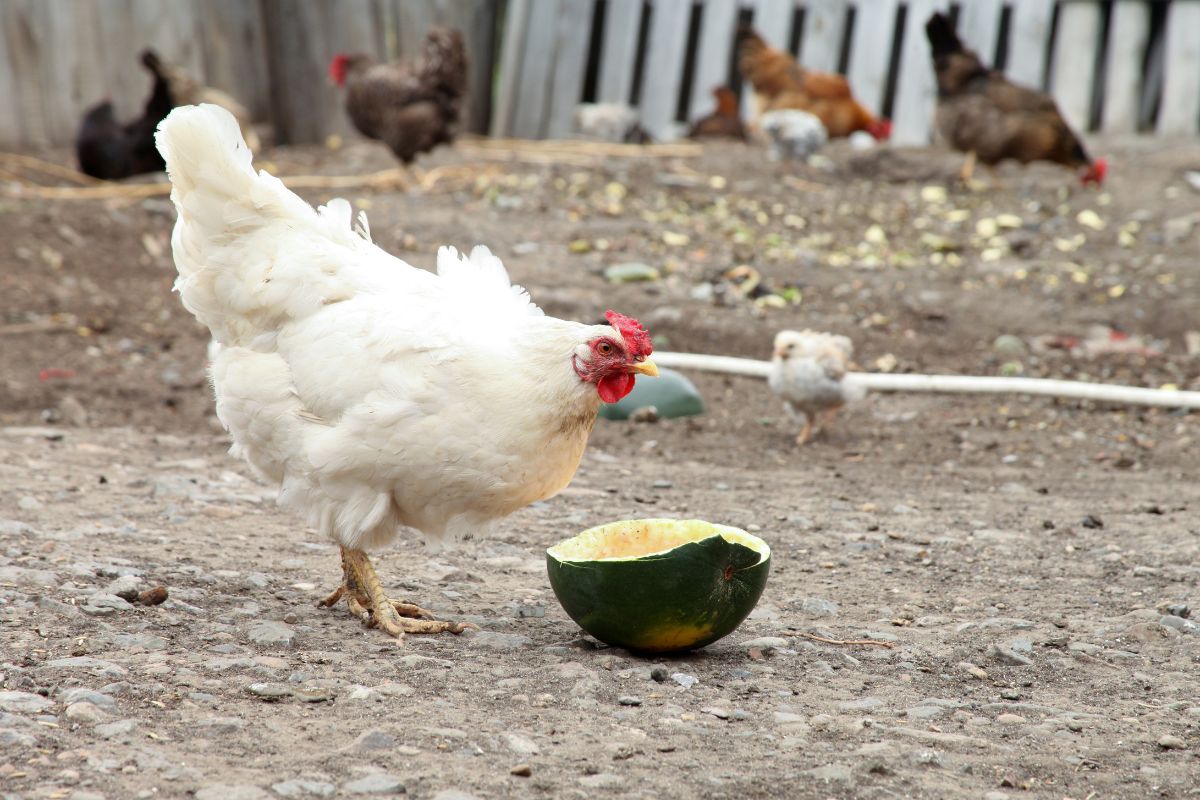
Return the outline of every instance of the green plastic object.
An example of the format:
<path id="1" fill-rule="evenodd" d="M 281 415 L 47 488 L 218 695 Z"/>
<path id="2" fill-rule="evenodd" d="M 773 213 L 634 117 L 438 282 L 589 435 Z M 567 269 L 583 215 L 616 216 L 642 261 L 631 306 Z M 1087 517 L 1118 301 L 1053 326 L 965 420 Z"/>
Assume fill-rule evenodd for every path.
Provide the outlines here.
<path id="1" fill-rule="evenodd" d="M 636 410 L 650 406 L 655 407 L 660 418 L 675 418 L 701 415 L 705 413 L 705 408 L 701 395 L 693 383 L 680 373 L 670 369 L 660 368 L 659 377 L 638 376 L 634 388 L 630 394 L 615 404 L 602 404 L 599 413 L 602 418 L 613 420 L 627 420 Z"/>

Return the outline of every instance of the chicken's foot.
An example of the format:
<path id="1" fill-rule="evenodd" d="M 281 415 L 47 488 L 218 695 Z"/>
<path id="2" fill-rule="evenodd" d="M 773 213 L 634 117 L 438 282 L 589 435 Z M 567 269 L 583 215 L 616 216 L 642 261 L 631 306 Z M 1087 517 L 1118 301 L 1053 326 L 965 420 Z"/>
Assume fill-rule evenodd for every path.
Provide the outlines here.
<path id="1" fill-rule="evenodd" d="M 973 149 L 967 152 L 960 170 L 960 178 L 964 184 L 969 185 L 971 181 L 974 171 L 976 165 L 977 155 Z"/>
<path id="2" fill-rule="evenodd" d="M 801 431 L 797 436 L 795 441 L 797 445 L 804 445 L 811 439 L 813 432 L 813 422 L 811 416 L 805 415 L 804 425 Z"/>
<path id="3" fill-rule="evenodd" d="M 345 597 L 349 612 L 369 627 L 379 627 L 392 636 L 402 639 L 406 633 L 460 633 L 472 625 L 433 619 L 432 613 L 414 604 L 393 600 L 387 597 L 368 555 L 360 549 L 353 549 L 342 546 L 341 551 L 343 570 L 343 584 L 320 602 L 321 606 L 332 607 Z"/>

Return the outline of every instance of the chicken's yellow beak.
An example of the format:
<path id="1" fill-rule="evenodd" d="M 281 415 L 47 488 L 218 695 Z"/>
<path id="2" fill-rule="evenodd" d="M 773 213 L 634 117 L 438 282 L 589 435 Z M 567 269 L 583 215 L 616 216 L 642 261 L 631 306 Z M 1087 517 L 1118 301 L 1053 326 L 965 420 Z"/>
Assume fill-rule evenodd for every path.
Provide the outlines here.
<path id="1" fill-rule="evenodd" d="M 629 364 L 629 370 L 634 373 L 651 377 L 657 377 L 659 374 L 659 370 L 652 360 L 647 359 L 643 361 Z"/>

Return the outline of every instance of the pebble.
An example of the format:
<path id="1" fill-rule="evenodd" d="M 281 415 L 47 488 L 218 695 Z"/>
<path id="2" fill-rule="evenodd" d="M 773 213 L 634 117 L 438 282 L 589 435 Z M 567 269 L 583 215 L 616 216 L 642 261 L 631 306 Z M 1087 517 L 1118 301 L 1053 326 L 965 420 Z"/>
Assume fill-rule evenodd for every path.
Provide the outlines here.
<path id="1" fill-rule="evenodd" d="M 532 769 L 531 765 L 524 763 L 518 764 L 510 768 L 510 774 L 522 777 L 528 777 L 532 775 Z"/>
<path id="2" fill-rule="evenodd" d="M 611 773 L 596 773 L 598 774 L 584 776 L 579 779 L 579 783 L 588 788 L 593 789 L 616 789 L 621 787 L 623 783 L 623 779 L 618 775 Z"/>
<path id="3" fill-rule="evenodd" d="M 446 789 L 438 792 L 433 796 L 432 800 L 480 800 L 477 796 L 457 789 Z"/>
<path id="4" fill-rule="evenodd" d="M 509 732 L 501 734 L 500 737 L 509 750 L 518 755 L 535 755 L 539 753 L 539 747 L 534 741 L 527 737 L 516 733 Z"/>
<path id="5" fill-rule="evenodd" d="M 1200 635 L 1200 624 L 1184 617 L 1171 614 L 1164 615 L 1159 618 L 1159 625 L 1167 627 L 1188 635 Z"/>
<path id="6" fill-rule="evenodd" d="M 1157 740 L 1158 746 L 1165 749 L 1176 749 L 1180 750 L 1188 748 L 1184 738 L 1171 734 L 1165 734 Z"/>
<path id="7" fill-rule="evenodd" d="M 127 674 L 125 669 L 111 662 L 86 656 L 55 659 L 45 662 L 43 666 L 58 669 L 76 669 L 85 670 L 94 675 L 104 677 L 123 677 Z"/>
<path id="8" fill-rule="evenodd" d="M 1025 723 L 1026 719 L 1020 715 L 1009 713 L 1002 713 L 996 717 L 996 723 L 1003 725 L 1017 725 Z"/>
<path id="9" fill-rule="evenodd" d="M 262 620 L 251 626 L 247 633 L 247 637 L 252 643 L 264 646 L 292 646 L 297 636 L 295 628 L 285 623 L 271 620 Z"/>
<path id="10" fill-rule="evenodd" d="M 701 709 L 701 713 L 708 714 L 722 720 L 727 720 L 730 716 L 730 712 L 726 709 L 718 707 L 706 707 Z"/>
<path id="11" fill-rule="evenodd" d="M 490 631 L 479 631 L 470 637 L 470 641 L 473 646 L 497 650 L 510 651 L 532 646 L 534 641 L 526 635 L 501 633 Z"/>
<path id="12" fill-rule="evenodd" d="M 275 701 L 292 696 L 292 688 L 286 684 L 278 683 L 252 683 L 246 688 L 250 693 L 265 700 L 271 701 Z"/>
<path id="13" fill-rule="evenodd" d="M 27 733 L 7 728 L 0 727 L 0 747 L 33 747 L 37 744 L 35 737 Z"/>
<path id="14" fill-rule="evenodd" d="M 0 691 L 0 710 L 12 712 L 39 713 L 48 709 L 54 705 L 53 701 L 34 693 L 15 691 Z"/>
<path id="15" fill-rule="evenodd" d="M 807 614 L 818 617 L 829 616 L 834 616 L 839 612 L 839 607 L 837 603 L 818 597 L 805 597 L 802 601 L 801 606 L 801 610 Z"/>
<path id="16" fill-rule="evenodd" d="M 945 708 L 931 705 L 921 705 L 907 708 L 904 714 L 911 719 L 930 719 L 935 718 L 944 714 L 949 710 Z"/>
<path id="17" fill-rule="evenodd" d="M 268 792 L 256 786 L 247 784 L 211 784 L 199 790 L 194 794 L 195 800 L 270 800 L 271 796 Z"/>
<path id="18" fill-rule="evenodd" d="M 139 722 L 133 719 L 121 719 L 113 722 L 98 724 L 94 729 L 95 734 L 101 738 L 106 739 L 112 739 L 122 737 L 131 734 Z"/>
<path id="19" fill-rule="evenodd" d="M 350 794 L 392 794 L 405 792 L 405 786 L 402 779 L 387 773 L 374 773 L 345 784 L 341 787 Z"/>
<path id="20" fill-rule="evenodd" d="M 787 640 L 780 637 L 768 637 L 760 637 L 744 641 L 740 643 L 740 647 L 747 650 L 756 648 L 760 650 L 764 653 L 775 650 L 786 649 L 788 644 Z"/>
<path id="21" fill-rule="evenodd" d="M 671 679 L 682 687 L 686 689 L 690 688 L 698 683 L 699 679 L 697 677 L 681 672 L 675 672 L 670 675 Z"/>
<path id="22" fill-rule="evenodd" d="M 644 700 L 640 697 L 629 695 L 623 695 L 618 698 L 618 703 L 623 706 L 641 706 Z"/>
<path id="23" fill-rule="evenodd" d="M 335 786 L 327 782 L 301 779 L 294 779 L 272 784 L 271 789 L 282 798 L 296 798 L 308 796 L 325 797 L 333 796 L 336 790 Z"/>
<path id="24" fill-rule="evenodd" d="M 1033 663 L 1032 659 L 1012 650 L 1005 646 L 997 645 L 992 645 L 991 654 L 1000 663 L 1012 666 L 1031 666 Z"/>
<path id="25" fill-rule="evenodd" d="M 374 750 L 390 750 L 397 744 L 395 737 L 382 729 L 374 728 L 361 733 L 347 748 L 355 752 L 366 752 Z"/>
<path id="26" fill-rule="evenodd" d="M 71 703 L 66 707 L 65 714 L 66 718 L 73 721 L 93 724 L 102 720 L 105 716 L 104 712 L 91 702 L 81 701 Z"/>

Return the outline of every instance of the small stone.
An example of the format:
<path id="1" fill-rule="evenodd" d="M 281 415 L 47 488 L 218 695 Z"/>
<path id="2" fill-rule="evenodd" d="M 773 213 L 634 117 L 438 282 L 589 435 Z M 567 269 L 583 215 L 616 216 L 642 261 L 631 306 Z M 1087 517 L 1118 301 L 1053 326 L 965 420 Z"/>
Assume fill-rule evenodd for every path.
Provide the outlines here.
<path id="1" fill-rule="evenodd" d="M 529 738 L 520 734 L 508 732 L 501 734 L 501 739 L 510 751 L 518 755 L 537 755 L 540 751 L 539 746 Z"/>
<path id="2" fill-rule="evenodd" d="M 625 283 L 647 281 L 657 281 L 661 278 L 659 270 L 646 264 L 638 262 L 627 262 L 629 263 L 616 264 L 609 267 L 604 271 L 605 278 L 612 283 Z"/>
<path id="3" fill-rule="evenodd" d="M 662 683 L 666 681 L 670 677 L 670 673 L 663 667 L 656 667 L 651 670 L 650 676 L 655 682 Z"/>
<path id="4" fill-rule="evenodd" d="M 598 774 L 584 776 L 579 779 L 579 783 L 588 788 L 593 789 L 616 789 L 621 787 L 623 783 L 623 779 L 618 775 L 611 773 L 596 773 Z"/>
<path id="5" fill-rule="evenodd" d="M 509 634 L 490 631 L 479 631 L 470 637 L 470 641 L 473 646 L 497 650 L 510 651 L 532 646 L 533 642 L 530 637 L 519 634 Z"/>
<path id="6" fill-rule="evenodd" d="M 286 684 L 278 683 L 269 683 L 262 682 L 250 684 L 247 689 L 250 693 L 267 701 L 276 701 L 292 696 L 292 688 Z"/>
<path id="7" fill-rule="evenodd" d="M 623 706 L 641 706 L 643 703 L 643 699 L 639 697 L 630 695 L 623 695 L 618 698 L 618 703 Z"/>
<path id="8" fill-rule="evenodd" d="M 805 597 L 801 604 L 801 610 L 805 613 L 815 617 L 834 616 L 838 613 L 839 607 L 836 603 L 822 598 L 814 597 Z"/>
<path id="9" fill-rule="evenodd" d="M 706 707 L 701 709 L 701 713 L 708 714 L 722 720 L 726 720 L 730 718 L 730 713 L 727 709 L 716 707 Z"/>
<path id="10" fill-rule="evenodd" d="M 58 696 L 59 701 L 67 705 L 78 702 L 86 702 L 105 710 L 110 711 L 116 711 L 116 703 L 115 699 L 105 694 L 81 687 L 76 687 L 59 692 Z"/>
<path id="11" fill-rule="evenodd" d="M 697 677 L 681 672 L 675 672 L 670 675 L 671 679 L 682 687 L 686 689 L 690 688 L 698 683 L 699 679 Z"/>
<path id="12" fill-rule="evenodd" d="M 347 792 L 353 794 L 392 794 L 405 792 L 405 786 L 401 778 L 386 773 L 374 773 L 345 784 L 341 787 Z"/>
<path id="13" fill-rule="evenodd" d="M 251 626 L 247 633 L 247 637 L 252 643 L 264 646 L 290 646 L 294 643 L 296 636 L 296 630 L 286 623 L 270 620 L 262 620 Z"/>
<path id="14" fill-rule="evenodd" d="M 1187 745 L 1184 739 L 1178 736 L 1171 734 L 1165 734 L 1157 740 L 1158 746 L 1165 749 L 1176 749 L 1178 750 L 1187 749 Z"/>
<path id="15" fill-rule="evenodd" d="M 97 725 L 94 729 L 95 734 L 101 738 L 106 739 L 114 739 L 126 736 L 132 733 L 139 722 L 133 719 L 123 719 L 108 723 L 104 723 Z"/>
<path id="16" fill-rule="evenodd" d="M 526 763 L 521 763 L 510 768 L 510 774 L 521 777 L 528 777 L 532 775 L 532 766 Z"/>
<path id="17" fill-rule="evenodd" d="M 195 800 L 270 800 L 271 796 L 268 792 L 256 786 L 245 784 L 211 784 L 199 790 L 194 794 Z"/>
<path id="18" fill-rule="evenodd" d="M 367 752 L 375 750 L 389 750 L 395 747 L 397 743 L 395 737 L 383 730 L 375 728 L 366 731 L 361 734 L 349 745 L 348 749 L 355 752 Z"/>
<path id="19" fill-rule="evenodd" d="M 446 789 L 438 792 L 433 796 L 432 800 L 480 800 L 477 796 L 457 789 Z"/>
<path id="20" fill-rule="evenodd" d="M 930 719 L 935 718 L 947 713 L 948 709 L 943 707 L 928 705 L 921 705 L 908 708 L 905 713 L 908 718 L 913 719 Z"/>
<path id="21" fill-rule="evenodd" d="M 991 650 L 991 655 L 997 659 L 1000 663 L 1012 666 L 1031 666 L 1034 662 L 1029 658 L 1006 647 L 994 644 Z"/>
<path id="22" fill-rule="evenodd" d="M 1025 718 L 1019 715 L 1010 713 L 1004 713 L 997 716 L 995 721 L 999 724 L 1004 725 L 1018 725 L 1026 722 Z"/>
<path id="23" fill-rule="evenodd" d="M 308 796 L 323 797 L 332 797 L 337 788 L 332 784 L 320 781 L 299 779 L 293 779 L 273 784 L 270 789 L 282 798 L 299 798 Z"/>
<path id="24" fill-rule="evenodd" d="M 0 691 L 0 710 L 21 713 L 41 713 L 54 705 L 53 701 L 34 693 L 15 691 Z"/>
<path id="25" fill-rule="evenodd" d="M 66 718 L 73 721 L 92 724 L 101 721 L 105 715 L 98 707 L 89 702 L 82 701 L 72 703 L 66 707 L 65 714 Z"/>
<path id="26" fill-rule="evenodd" d="M 333 700 L 333 695 L 330 689 L 317 686 L 300 686 L 292 689 L 291 695 L 302 702 L 314 703 L 325 702 Z"/>
<path id="27" fill-rule="evenodd" d="M 1158 624 L 1175 630 L 1183 634 L 1190 635 L 1200 635 L 1200 625 L 1193 621 L 1182 616 L 1171 615 L 1160 616 Z"/>
<path id="28" fill-rule="evenodd" d="M 769 653 L 773 651 L 787 648 L 788 641 L 781 637 L 772 637 L 768 636 L 751 639 L 740 643 L 740 647 L 747 650 L 757 649 L 765 653 Z"/>

